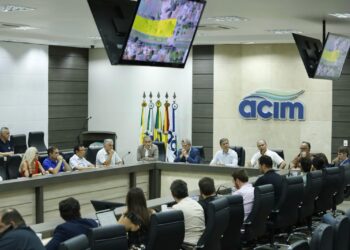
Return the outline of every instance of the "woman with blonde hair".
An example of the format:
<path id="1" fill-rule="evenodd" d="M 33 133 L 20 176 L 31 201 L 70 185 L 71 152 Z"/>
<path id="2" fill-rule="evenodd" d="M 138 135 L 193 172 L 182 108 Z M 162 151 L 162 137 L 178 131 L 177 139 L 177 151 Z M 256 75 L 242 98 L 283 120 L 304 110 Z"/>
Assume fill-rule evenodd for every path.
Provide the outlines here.
<path id="1" fill-rule="evenodd" d="M 21 177 L 30 177 L 37 174 L 46 174 L 46 172 L 39 161 L 38 158 L 39 157 L 37 149 L 34 147 L 29 147 L 26 151 L 22 158 L 22 161 L 19 168 L 19 172 Z"/>

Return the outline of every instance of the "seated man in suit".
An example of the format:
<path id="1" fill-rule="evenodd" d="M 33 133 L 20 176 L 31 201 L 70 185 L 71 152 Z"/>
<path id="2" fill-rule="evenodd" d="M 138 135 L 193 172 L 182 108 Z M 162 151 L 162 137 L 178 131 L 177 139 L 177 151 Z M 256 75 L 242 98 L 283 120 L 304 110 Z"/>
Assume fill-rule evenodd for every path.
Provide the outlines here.
<path id="1" fill-rule="evenodd" d="M 78 145 L 74 147 L 74 153 L 75 153 L 69 160 L 69 164 L 72 168 L 74 170 L 83 170 L 92 168 L 96 167 L 94 165 L 85 159 L 86 152 L 86 148 L 82 145 Z"/>
<path id="2" fill-rule="evenodd" d="M 0 156 L 10 156 L 14 154 L 14 147 L 12 142 L 10 140 L 9 142 L 10 134 L 9 129 L 6 127 L 2 127 L 0 130 Z"/>
<path id="3" fill-rule="evenodd" d="M 143 145 L 140 145 L 137 149 L 137 161 L 157 161 L 159 157 L 159 153 L 157 145 L 152 144 L 152 140 L 149 136 L 145 136 L 143 139 Z"/>
<path id="4" fill-rule="evenodd" d="M 238 161 L 238 156 L 236 152 L 230 148 L 229 141 L 227 138 L 224 138 L 220 139 L 220 144 L 221 150 L 220 150 L 216 153 L 214 157 L 210 163 L 210 165 L 221 165 L 233 167 L 237 167 Z"/>
<path id="5" fill-rule="evenodd" d="M 208 203 L 218 198 L 217 197 L 217 196 L 213 179 L 209 177 L 203 177 L 203 178 L 199 180 L 198 184 L 200 192 L 201 200 L 200 198 L 198 202 L 202 207 L 204 211 L 205 219 L 206 223 L 207 221 L 207 217 Z"/>
<path id="6" fill-rule="evenodd" d="M 311 144 L 309 142 L 305 141 L 303 141 L 300 146 L 300 153 L 290 162 L 289 167 L 291 169 L 295 168 L 299 168 L 299 165 L 301 158 L 306 157 L 311 159 L 312 157 L 312 155 L 310 151 L 311 149 Z"/>
<path id="7" fill-rule="evenodd" d="M 103 166 L 107 167 L 111 166 L 120 165 L 124 162 L 122 160 L 117 153 L 113 148 L 113 144 L 114 144 L 112 139 L 105 139 L 104 142 L 104 148 L 100 149 L 97 154 L 96 157 L 96 166 Z"/>
<path id="8" fill-rule="evenodd" d="M 283 177 L 280 175 L 276 173 L 274 169 L 272 169 L 273 162 L 270 156 L 264 155 L 259 158 L 259 164 L 260 172 L 263 173 L 263 176 L 259 177 L 256 181 L 254 185 L 254 187 L 268 184 L 272 184 L 274 188 L 275 196 L 275 206 L 277 205 L 280 199 L 282 186 L 283 186 Z"/>
<path id="9" fill-rule="evenodd" d="M 201 159 L 199 150 L 195 148 L 192 147 L 191 142 L 189 139 L 183 139 L 181 142 L 182 146 L 182 150 L 181 148 L 177 153 L 177 156 L 174 161 L 175 162 L 179 162 L 198 163 L 196 164 L 200 163 Z"/>
<path id="10" fill-rule="evenodd" d="M 24 220 L 20 214 L 16 209 L 5 209 L 0 212 L 0 250 L 18 250 L 16 249 L 24 250 L 46 250 L 40 240 L 32 229 L 26 225 Z"/>
<path id="11" fill-rule="evenodd" d="M 269 156 L 272 160 L 273 161 L 273 165 L 272 165 L 274 169 L 279 168 L 284 168 L 286 164 L 284 160 L 275 152 L 268 149 L 266 141 L 263 139 L 261 139 L 257 141 L 257 146 L 259 151 L 254 154 L 251 159 L 250 163 L 251 167 L 259 168 L 259 164 L 258 161 L 261 156 L 265 155 Z"/>
<path id="12" fill-rule="evenodd" d="M 98 226 L 95 220 L 89 219 L 81 218 L 80 209 L 80 204 L 76 199 L 72 198 L 68 198 L 59 202 L 59 209 L 61 217 L 65 220 L 65 223 L 58 225 L 53 232 L 53 236 L 46 246 L 46 250 L 58 250 L 60 243 L 72 238 L 81 234 L 87 235 L 89 228 L 94 228 Z"/>
<path id="13" fill-rule="evenodd" d="M 51 147 L 49 147 L 47 151 L 48 155 L 48 156 L 43 162 L 43 168 L 47 171 L 52 174 L 56 174 L 60 172 L 71 171 L 71 167 L 69 165 L 65 160 L 62 155 L 59 154 L 59 150 L 57 147 L 53 146 Z"/>
<path id="14" fill-rule="evenodd" d="M 248 176 L 245 170 L 244 169 L 240 169 L 235 171 L 234 171 L 232 175 L 234 185 L 237 190 L 232 193 L 234 195 L 240 195 L 243 197 L 244 213 L 244 220 L 247 218 L 250 213 L 251 212 L 254 200 L 254 188 L 251 183 L 248 182 Z"/>
<path id="15" fill-rule="evenodd" d="M 348 147 L 342 146 L 340 148 L 339 146 L 337 153 L 337 157 L 331 162 L 336 166 L 342 167 L 345 166 L 349 166 L 350 164 L 349 151 Z"/>

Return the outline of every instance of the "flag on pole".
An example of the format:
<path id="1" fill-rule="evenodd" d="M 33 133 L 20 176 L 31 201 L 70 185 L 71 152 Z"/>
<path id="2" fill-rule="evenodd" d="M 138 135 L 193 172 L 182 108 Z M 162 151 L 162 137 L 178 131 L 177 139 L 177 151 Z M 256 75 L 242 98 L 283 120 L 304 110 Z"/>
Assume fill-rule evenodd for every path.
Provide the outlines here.
<path id="1" fill-rule="evenodd" d="M 145 135 L 146 131 L 146 125 L 144 119 L 145 107 L 147 107 L 147 104 L 145 100 L 144 99 L 141 105 L 142 107 L 141 116 L 140 123 L 141 121 L 140 128 L 140 144 L 143 144 L 143 139 Z"/>
<path id="2" fill-rule="evenodd" d="M 153 118 L 154 120 L 153 115 L 153 111 L 154 105 L 152 101 L 153 100 L 150 100 L 149 107 L 148 116 L 147 125 L 147 129 L 145 134 L 149 136 L 153 141 L 153 128 L 154 130 L 153 125 L 154 123 Z"/>
<path id="3" fill-rule="evenodd" d="M 175 116 L 175 112 L 178 107 L 175 100 L 176 96 L 174 92 L 174 100 L 172 106 L 172 110 L 171 125 L 168 132 L 168 142 L 166 156 L 166 160 L 169 162 L 174 162 L 175 158 L 176 158 L 177 144 L 177 139 L 175 127 L 175 120 L 176 122 Z"/>
<path id="4" fill-rule="evenodd" d="M 157 141 L 162 142 L 163 140 L 162 122 L 161 110 L 160 109 L 162 104 L 161 103 L 159 99 L 156 103 L 157 109 L 156 113 L 156 117 L 154 129 L 154 134 L 153 132 L 154 137 L 154 141 Z"/>
<path id="5" fill-rule="evenodd" d="M 167 147 L 168 140 L 169 126 L 170 126 L 169 121 L 169 107 L 170 105 L 167 99 L 164 105 L 165 109 L 164 114 L 163 133 L 163 140 L 165 147 L 166 149 Z M 166 96 L 167 98 L 167 93 Z"/>

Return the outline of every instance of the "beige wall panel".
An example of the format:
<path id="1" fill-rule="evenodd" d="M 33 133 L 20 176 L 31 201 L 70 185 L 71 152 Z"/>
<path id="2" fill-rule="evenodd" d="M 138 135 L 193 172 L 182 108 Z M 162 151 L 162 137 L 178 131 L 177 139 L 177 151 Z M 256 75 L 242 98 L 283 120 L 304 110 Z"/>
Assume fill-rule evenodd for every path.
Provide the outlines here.
<path id="1" fill-rule="evenodd" d="M 323 152 L 330 157 L 331 149 L 332 91 L 332 81 L 309 79 L 307 75 L 297 50 L 294 44 L 268 44 L 266 45 L 215 45 L 214 62 L 214 116 L 213 153 L 219 149 L 218 140 L 223 137 L 229 138 L 232 145 L 240 145 L 246 149 L 246 162 L 250 160 L 253 153 L 257 151 L 256 144 L 257 139 L 262 138 L 266 140 L 270 149 L 284 149 L 286 161 L 289 162 L 298 153 L 300 142 L 304 140 L 310 141 L 314 152 Z M 305 121 L 262 120 L 260 117 L 256 120 L 243 120 L 238 111 L 239 104 L 244 97 L 259 89 L 268 89 L 286 91 L 294 91 L 305 90 L 304 94 L 296 100 L 304 104 Z"/>

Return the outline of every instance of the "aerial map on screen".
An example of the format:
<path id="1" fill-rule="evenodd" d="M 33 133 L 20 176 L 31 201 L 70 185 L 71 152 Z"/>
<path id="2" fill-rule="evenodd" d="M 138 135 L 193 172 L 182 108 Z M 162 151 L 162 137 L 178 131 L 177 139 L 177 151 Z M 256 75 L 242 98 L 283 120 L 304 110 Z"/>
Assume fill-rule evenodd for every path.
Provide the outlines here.
<path id="1" fill-rule="evenodd" d="M 166 63 L 185 64 L 191 45 L 194 36 L 205 4 L 200 2 L 185 0 L 141 0 L 129 37 L 124 51 L 121 58 L 126 61 L 134 61 L 149 62 Z"/>
<path id="2" fill-rule="evenodd" d="M 348 37 L 329 33 L 325 44 L 323 50 L 315 75 L 315 78 L 335 79 L 340 77 L 341 73 L 350 45 L 350 38 Z"/>

